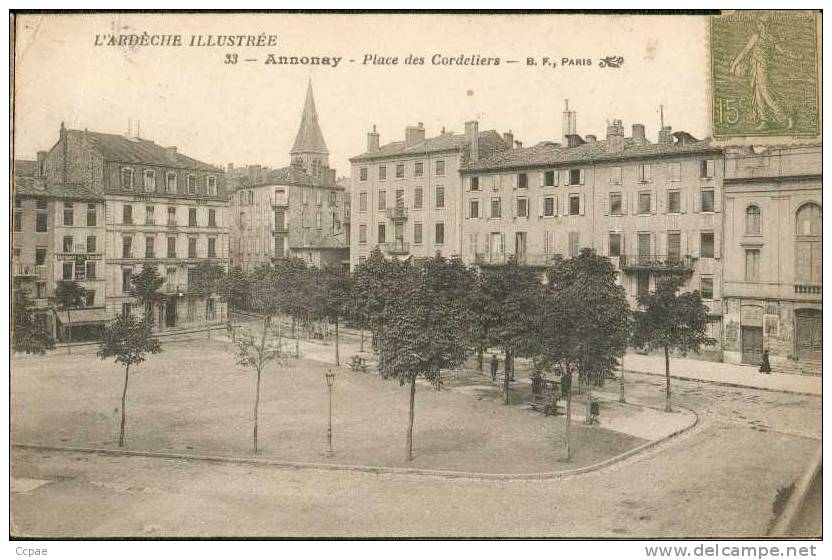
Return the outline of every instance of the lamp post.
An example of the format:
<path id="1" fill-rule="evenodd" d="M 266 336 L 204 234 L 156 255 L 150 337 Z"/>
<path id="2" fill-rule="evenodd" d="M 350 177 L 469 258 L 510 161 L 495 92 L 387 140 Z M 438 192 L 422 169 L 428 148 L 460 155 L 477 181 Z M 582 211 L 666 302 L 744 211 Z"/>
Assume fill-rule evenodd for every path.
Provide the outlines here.
<path id="1" fill-rule="evenodd" d="M 335 373 L 330 370 L 329 369 L 325 375 L 328 391 L 328 429 L 327 434 L 328 450 L 327 455 L 330 457 L 334 456 L 333 446 L 332 445 L 332 389 L 335 377 Z"/>

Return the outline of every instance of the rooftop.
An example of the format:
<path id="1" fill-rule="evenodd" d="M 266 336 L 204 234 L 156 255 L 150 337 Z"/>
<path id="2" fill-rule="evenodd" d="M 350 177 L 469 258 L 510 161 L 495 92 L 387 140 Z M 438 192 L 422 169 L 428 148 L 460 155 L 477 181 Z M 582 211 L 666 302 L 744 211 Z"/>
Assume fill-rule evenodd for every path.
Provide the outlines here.
<path id="1" fill-rule="evenodd" d="M 302 114 L 301 123 L 296 138 L 290 154 L 305 153 L 313 152 L 311 153 L 327 154 L 329 153 L 321 130 L 318 121 L 318 117 L 315 105 L 311 82 L 310 80 L 308 87 L 304 107 Z"/>
<path id="2" fill-rule="evenodd" d="M 39 197 L 74 200 L 103 200 L 103 194 L 81 183 L 47 183 L 45 180 L 33 177 L 14 176 L 14 192 L 15 196 L 31 197 Z"/>
<path id="3" fill-rule="evenodd" d="M 408 146 L 404 141 L 393 142 L 380 146 L 378 151 L 363 153 L 350 159 L 354 162 L 397 157 L 458 150 L 463 149 L 466 145 L 466 138 L 464 134 L 445 133 L 438 136 L 426 139 Z M 507 148 L 505 141 L 495 129 L 479 132 L 478 149 L 481 158 L 490 156 Z"/>
<path id="4" fill-rule="evenodd" d="M 311 187 L 324 187 L 341 189 L 345 188 L 337 183 L 333 184 L 325 177 L 316 178 L 308 174 L 302 167 L 296 166 L 289 166 L 281 168 L 269 170 L 262 179 L 253 181 L 247 176 L 233 178 L 237 189 L 248 188 L 261 186 L 274 185 L 304 186 Z"/>

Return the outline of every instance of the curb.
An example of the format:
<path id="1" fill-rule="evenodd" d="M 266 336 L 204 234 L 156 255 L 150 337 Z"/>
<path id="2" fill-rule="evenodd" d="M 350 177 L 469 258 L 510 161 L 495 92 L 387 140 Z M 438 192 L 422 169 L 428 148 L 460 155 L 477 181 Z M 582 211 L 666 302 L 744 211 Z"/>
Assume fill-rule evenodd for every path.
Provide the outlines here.
<path id="1" fill-rule="evenodd" d="M 804 396 L 821 397 L 823 394 L 810 392 L 763 387 L 752 385 L 722 381 L 708 380 L 686 376 L 682 376 L 671 374 L 670 378 L 679 380 L 696 382 L 728 387 L 737 388 L 753 389 L 757 390 Z M 666 374 L 633 370 L 625 370 L 625 373 L 646 375 L 647 376 L 660 377 L 664 378 Z"/>
<path id="2" fill-rule="evenodd" d="M 822 470 L 822 448 L 819 448 L 815 456 L 809 466 L 801 475 L 796 483 L 795 488 L 786 503 L 783 510 L 769 533 L 769 536 L 776 537 L 791 537 L 791 529 L 805 502 L 809 490 Z"/>
<path id="3" fill-rule="evenodd" d="M 680 435 L 697 425 L 699 420 L 698 416 L 694 411 L 681 407 L 676 407 L 687 411 L 693 415 L 692 423 L 662 438 L 648 442 L 618 455 L 595 464 L 565 471 L 511 474 L 507 473 L 487 473 L 460 471 L 423 469 L 402 467 L 390 467 L 290 461 L 249 457 L 236 457 L 158 452 L 64 446 L 41 444 L 11 443 L 12 448 L 48 451 L 83 453 L 116 456 L 128 456 L 186 460 L 230 464 L 270 466 L 281 468 L 358 472 L 377 474 L 409 475 L 430 476 L 451 479 L 496 480 L 549 480 L 590 473 L 607 467 L 650 449 Z"/>

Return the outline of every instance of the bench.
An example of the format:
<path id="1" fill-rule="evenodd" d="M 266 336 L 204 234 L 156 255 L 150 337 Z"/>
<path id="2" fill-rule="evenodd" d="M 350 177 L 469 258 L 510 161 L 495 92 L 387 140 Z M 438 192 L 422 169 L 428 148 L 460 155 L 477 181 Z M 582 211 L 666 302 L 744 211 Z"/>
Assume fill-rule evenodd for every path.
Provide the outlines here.
<path id="1" fill-rule="evenodd" d="M 541 377 L 536 377 L 532 379 L 532 394 L 531 399 L 527 404 L 533 409 L 542 412 L 547 416 L 552 415 L 556 415 L 558 411 L 557 403 L 561 396 L 560 383 L 552 380 L 548 380 Z"/>

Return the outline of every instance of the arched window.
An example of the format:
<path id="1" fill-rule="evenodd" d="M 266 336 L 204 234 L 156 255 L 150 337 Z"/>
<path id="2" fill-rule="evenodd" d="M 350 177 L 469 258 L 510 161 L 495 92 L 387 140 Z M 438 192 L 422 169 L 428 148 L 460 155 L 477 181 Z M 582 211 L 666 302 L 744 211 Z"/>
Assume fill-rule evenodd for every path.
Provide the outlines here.
<path id="1" fill-rule="evenodd" d="M 751 235 L 757 235 L 761 234 L 761 212 L 759 206 L 751 205 L 746 208 L 746 234 Z"/>
<path id="2" fill-rule="evenodd" d="M 807 203 L 800 207 L 796 214 L 795 249 L 795 278 L 797 282 L 803 283 L 820 284 L 822 277 L 822 258 L 821 247 L 822 225 L 822 211 L 820 205 L 813 203 Z"/>

